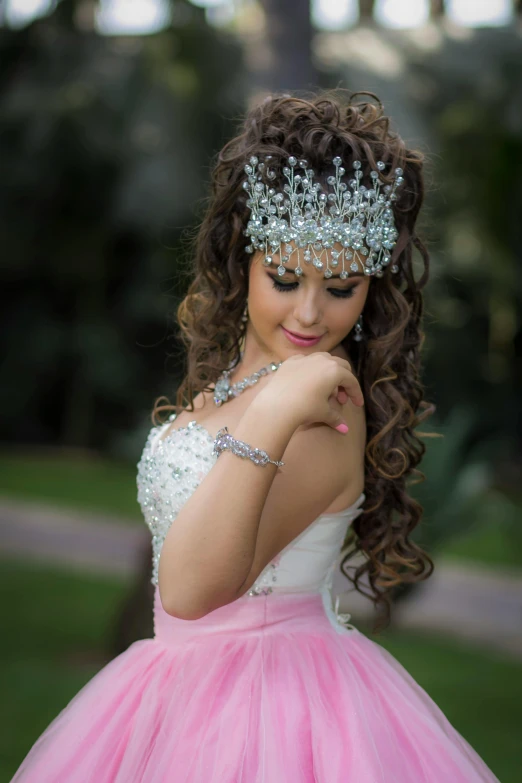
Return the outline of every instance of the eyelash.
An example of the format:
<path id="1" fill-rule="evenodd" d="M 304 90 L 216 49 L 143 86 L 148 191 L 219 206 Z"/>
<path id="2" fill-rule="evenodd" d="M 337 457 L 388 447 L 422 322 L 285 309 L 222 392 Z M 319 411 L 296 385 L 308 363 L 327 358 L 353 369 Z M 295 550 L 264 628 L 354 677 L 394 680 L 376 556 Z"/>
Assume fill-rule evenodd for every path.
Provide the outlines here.
<path id="1" fill-rule="evenodd" d="M 327 289 L 333 297 L 342 299 L 349 298 L 353 295 L 357 285 L 353 285 L 348 289 Z M 294 288 L 299 285 L 296 283 L 283 284 L 274 277 L 270 276 L 273 286 L 278 291 L 285 292 L 289 292 L 296 289 Z"/>

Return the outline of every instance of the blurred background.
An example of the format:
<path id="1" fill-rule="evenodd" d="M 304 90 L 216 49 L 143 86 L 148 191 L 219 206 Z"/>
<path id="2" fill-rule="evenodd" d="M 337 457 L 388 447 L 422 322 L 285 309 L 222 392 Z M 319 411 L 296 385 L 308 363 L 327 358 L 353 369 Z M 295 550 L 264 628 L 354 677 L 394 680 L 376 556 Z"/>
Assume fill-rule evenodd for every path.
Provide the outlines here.
<path id="1" fill-rule="evenodd" d="M 140 0 L 0 0 L 0 344 L 0 567 L 2 644 L 0 650 L 0 781 L 8 781 L 39 734 L 93 674 L 136 639 L 152 635 L 149 537 L 136 502 L 136 465 L 149 430 L 154 399 L 162 393 L 173 399 L 184 370 L 183 356 L 173 334 L 175 310 L 188 285 L 191 260 L 186 248 L 203 212 L 211 158 L 232 135 L 243 110 L 269 92 L 336 87 L 376 91 L 403 137 L 427 155 L 427 197 L 421 229 L 431 253 L 431 280 L 426 295 L 424 362 L 425 395 L 438 409 L 423 429 L 445 436 L 426 440 L 428 452 L 421 466 L 428 480 L 410 489 L 425 507 L 425 518 L 415 537 L 433 556 L 437 569 L 429 582 L 397 597 L 392 626 L 377 638 L 370 632 L 371 609 L 361 597 L 345 593 L 341 607 L 402 662 L 504 783 L 520 782 L 522 712 L 522 368 L 522 3 L 518 0 Z M 339 574 L 334 587 L 341 594 L 350 584 Z"/>

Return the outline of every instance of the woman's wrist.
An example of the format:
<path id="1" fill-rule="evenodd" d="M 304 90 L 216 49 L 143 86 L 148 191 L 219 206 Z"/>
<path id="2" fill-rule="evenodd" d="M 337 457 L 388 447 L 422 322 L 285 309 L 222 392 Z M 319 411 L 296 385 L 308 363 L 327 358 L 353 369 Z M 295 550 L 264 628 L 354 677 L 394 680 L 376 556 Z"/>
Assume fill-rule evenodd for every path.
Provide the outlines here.
<path id="1" fill-rule="evenodd" d="M 278 467 L 282 467 L 285 462 L 272 460 L 266 451 L 251 446 L 245 442 L 234 438 L 225 426 L 219 430 L 214 442 L 213 454 L 218 456 L 224 451 L 228 449 L 241 458 L 249 459 L 256 464 L 262 466 L 271 463 Z"/>
<path id="2" fill-rule="evenodd" d="M 298 425 L 285 406 L 266 397 L 262 398 L 260 394 L 250 405 L 237 424 L 233 428 L 229 428 L 230 434 L 237 440 L 243 441 L 252 447 L 266 451 L 271 460 L 281 460 L 285 450 Z M 270 465 L 266 465 L 267 470 Z"/>

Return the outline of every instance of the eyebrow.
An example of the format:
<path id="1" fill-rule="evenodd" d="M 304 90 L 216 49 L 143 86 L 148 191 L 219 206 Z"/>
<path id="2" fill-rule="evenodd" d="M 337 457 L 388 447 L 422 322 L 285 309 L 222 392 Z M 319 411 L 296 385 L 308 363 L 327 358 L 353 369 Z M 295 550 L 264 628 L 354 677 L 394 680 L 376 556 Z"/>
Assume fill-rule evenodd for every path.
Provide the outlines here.
<path id="1" fill-rule="evenodd" d="M 358 277 L 365 277 L 364 273 L 358 272 L 349 272 L 349 278 Z M 324 278 L 329 280 L 336 279 L 340 279 L 340 274 L 333 274 L 328 278 Z M 289 268 L 285 267 L 286 272 L 296 275 L 294 269 Z M 275 271 L 273 270 L 268 270 L 271 271 Z"/>

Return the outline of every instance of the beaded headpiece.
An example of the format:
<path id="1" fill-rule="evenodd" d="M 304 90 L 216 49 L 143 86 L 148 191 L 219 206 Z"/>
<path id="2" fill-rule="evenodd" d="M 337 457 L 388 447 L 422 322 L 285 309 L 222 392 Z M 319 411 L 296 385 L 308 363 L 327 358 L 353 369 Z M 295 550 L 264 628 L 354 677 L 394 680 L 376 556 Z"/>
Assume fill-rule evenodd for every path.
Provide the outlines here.
<path id="1" fill-rule="evenodd" d="M 302 248 L 305 262 L 323 271 L 325 265 L 322 256 L 326 254 L 325 279 L 333 275 L 330 265 L 335 268 L 342 264 L 341 279 L 347 279 L 349 274 L 345 267 L 345 259 L 353 272 L 361 271 L 356 256 L 363 256 L 362 270 L 367 275 L 383 276 L 383 267 L 389 264 L 398 235 L 394 221 L 392 202 L 397 199 L 396 190 L 404 181 L 402 168 L 395 168 L 395 178 L 392 185 L 384 183 L 378 174 L 386 168 L 385 162 L 377 161 L 377 171 L 371 171 L 372 186 L 368 188 L 359 183 L 363 175 L 360 160 L 353 161 L 353 177 L 347 184 L 340 179 L 346 173 L 339 155 L 332 160 L 337 172 L 326 179 L 333 190 L 325 194 L 320 183 L 313 183 L 314 172 L 305 159 L 299 161 L 292 155 L 282 170 L 288 182 L 283 186 L 284 193 L 278 192 L 262 179 L 274 180 L 276 172 L 268 167 L 273 156 L 267 155 L 262 163 L 255 154 L 243 168 L 248 178 L 242 183 L 249 196 L 246 204 L 252 211 L 245 233 L 252 240 L 245 250 L 250 254 L 259 249 L 265 253 L 264 264 L 269 267 L 274 260 L 274 255 L 279 254 L 278 276 L 286 273 L 284 264 L 289 261 L 292 254 Z M 330 262 L 328 252 L 337 242 L 343 246 L 340 252 L 332 249 Z M 299 264 L 294 271 L 299 277 L 304 271 Z M 298 166 L 304 171 L 304 176 L 293 171 Z M 398 272 L 398 266 L 392 265 L 391 272 Z"/>

